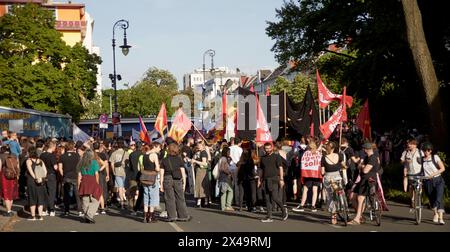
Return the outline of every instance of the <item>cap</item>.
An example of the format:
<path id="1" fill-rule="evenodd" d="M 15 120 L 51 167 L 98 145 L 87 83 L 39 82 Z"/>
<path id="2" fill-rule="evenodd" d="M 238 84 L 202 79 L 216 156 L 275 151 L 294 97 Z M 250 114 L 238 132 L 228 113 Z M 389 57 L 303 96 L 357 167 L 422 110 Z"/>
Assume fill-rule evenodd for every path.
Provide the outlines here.
<path id="1" fill-rule="evenodd" d="M 373 145 L 371 144 L 373 143 L 367 142 L 363 144 L 362 147 L 364 149 L 372 149 Z"/>
<path id="2" fill-rule="evenodd" d="M 135 141 L 131 141 L 129 145 L 131 146 L 132 145 L 136 145 L 136 142 Z"/>

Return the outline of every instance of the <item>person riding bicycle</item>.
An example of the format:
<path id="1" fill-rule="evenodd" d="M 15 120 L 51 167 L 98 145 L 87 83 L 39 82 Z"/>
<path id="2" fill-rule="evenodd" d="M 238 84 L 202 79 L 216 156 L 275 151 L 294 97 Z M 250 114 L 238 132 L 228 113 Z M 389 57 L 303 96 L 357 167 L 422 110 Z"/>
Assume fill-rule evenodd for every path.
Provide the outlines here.
<path id="1" fill-rule="evenodd" d="M 438 155 L 433 155 L 433 144 L 427 142 L 422 145 L 422 149 L 424 153 L 422 160 L 422 164 L 424 172 L 425 177 L 427 177 L 423 181 L 425 192 L 428 198 L 429 198 L 430 204 L 434 212 L 433 222 L 437 224 L 443 225 L 445 224 L 444 220 L 443 215 L 445 211 L 444 200 L 444 189 L 445 183 L 443 177 L 440 175 L 445 171 L 445 167 Z"/>
<path id="2" fill-rule="evenodd" d="M 380 164 L 379 157 L 374 154 L 374 147 L 372 143 L 368 142 L 362 145 L 364 151 L 367 155 L 364 160 L 362 164 L 359 165 L 360 173 L 360 181 L 356 182 L 353 191 L 357 196 L 357 210 L 356 215 L 353 220 L 348 224 L 357 225 L 361 224 L 362 216 L 364 209 L 364 204 L 366 197 L 370 192 L 370 183 L 376 183 L 377 179 L 377 173 L 380 168 Z"/>
<path id="3" fill-rule="evenodd" d="M 411 199 L 410 212 L 414 212 L 414 202 L 415 194 L 414 190 L 412 186 L 414 182 L 410 179 L 408 179 L 408 175 L 420 175 L 422 172 L 422 158 L 424 155 L 423 151 L 422 151 L 417 148 L 417 141 L 414 139 L 409 139 L 407 142 L 407 148 L 402 154 L 400 160 L 404 167 L 403 171 L 404 175 L 403 182 L 403 187 L 405 192 L 409 191 Z"/>

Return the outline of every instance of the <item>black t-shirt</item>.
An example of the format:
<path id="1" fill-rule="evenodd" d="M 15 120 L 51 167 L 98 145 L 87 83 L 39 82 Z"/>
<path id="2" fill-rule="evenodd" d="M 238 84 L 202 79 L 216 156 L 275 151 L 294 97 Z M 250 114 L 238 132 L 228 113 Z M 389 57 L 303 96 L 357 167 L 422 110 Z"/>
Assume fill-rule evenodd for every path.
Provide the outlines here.
<path id="1" fill-rule="evenodd" d="M 335 164 L 330 164 L 332 163 L 331 159 L 327 158 L 325 154 L 324 156 L 323 154 L 321 162 L 321 166 L 325 168 L 325 172 L 333 172 L 340 171 L 342 167 L 341 161 L 342 163 L 343 159 L 342 155 L 339 155 L 339 158 L 337 163 Z"/>
<path id="2" fill-rule="evenodd" d="M 56 174 L 56 172 L 53 166 L 57 164 L 56 155 L 52 153 L 47 152 L 43 152 L 40 156 L 40 158 L 44 163 L 46 167 L 48 175 L 49 174 Z"/>
<path id="3" fill-rule="evenodd" d="M 186 153 L 186 156 L 190 159 L 191 159 L 193 155 L 192 150 L 189 146 L 183 145 L 182 148 L 181 153 Z M 182 157 L 184 157 L 183 154 Z"/>
<path id="4" fill-rule="evenodd" d="M 140 150 L 134 150 L 129 156 L 129 169 L 131 170 L 127 171 L 130 173 L 131 177 L 132 178 L 136 178 L 138 173 L 138 170 L 139 156 L 143 154 L 142 153 Z"/>
<path id="5" fill-rule="evenodd" d="M 184 168 L 184 163 L 180 156 L 173 156 L 169 155 L 168 157 L 164 158 L 161 162 L 161 169 L 164 169 L 164 176 L 171 176 L 175 179 L 181 179 L 181 168 Z"/>
<path id="6" fill-rule="evenodd" d="M 109 158 L 107 153 L 103 152 L 99 152 L 97 153 L 99 157 L 102 161 L 108 162 L 108 160 Z M 107 169 L 109 168 L 107 168 L 103 169 L 101 172 L 100 170 L 100 174 L 107 176 L 105 175 L 107 175 L 106 170 Z"/>
<path id="7" fill-rule="evenodd" d="M 75 181 L 78 177 L 77 170 L 77 165 L 80 159 L 80 156 L 75 152 L 66 152 L 61 156 L 59 164 L 60 163 L 62 163 L 63 167 L 63 174 L 64 179 L 75 179 Z"/>
<path id="8" fill-rule="evenodd" d="M 206 160 L 208 159 L 208 155 L 206 151 L 204 150 L 200 152 L 199 155 L 196 155 L 195 160 L 200 161 L 198 162 L 202 162 L 202 159 L 205 158 L 206 158 Z M 197 168 L 200 168 L 198 164 L 195 164 L 196 169 Z"/>
<path id="9" fill-rule="evenodd" d="M 282 162 L 281 158 L 278 154 L 272 153 L 273 154 L 262 156 L 261 159 L 261 168 L 263 171 L 264 177 L 265 179 L 270 178 L 277 177 L 279 174 L 279 167 L 282 166 Z"/>
<path id="10" fill-rule="evenodd" d="M 380 168 L 380 164 L 378 160 L 378 155 L 373 154 L 373 155 L 370 156 L 365 158 L 364 161 L 364 165 L 370 164 L 371 166 L 372 164 L 372 168 L 368 173 L 364 174 L 362 172 L 362 176 L 369 177 L 375 177 L 376 174 Z"/>

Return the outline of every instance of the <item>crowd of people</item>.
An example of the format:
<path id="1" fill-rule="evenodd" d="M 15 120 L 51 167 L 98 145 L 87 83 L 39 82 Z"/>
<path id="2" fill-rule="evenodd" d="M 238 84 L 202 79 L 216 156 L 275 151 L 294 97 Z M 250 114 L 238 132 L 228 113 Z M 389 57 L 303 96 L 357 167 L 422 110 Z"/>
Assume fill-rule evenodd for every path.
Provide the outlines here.
<path id="1" fill-rule="evenodd" d="M 356 212 L 349 224 L 358 225 L 364 222 L 364 201 L 368 193 L 369 180 L 379 180 L 383 166 L 392 161 L 392 156 L 404 163 L 404 190 L 412 192 L 407 177 L 411 174 L 423 174 L 427 177 L 424 181 L 425 190 L 435 214 L 433 220 L 436 224 L 444 224 L 444 206 L 443 199 L 444 183 L 441 174 L 445 169 L 442 161 L 433 152 L 433 146 L 428 142 L 422 143 L 420 151 L 416 138 L 409 137 L 403 153 L 391 155 L 386 143 L 387 136 L 379 137 L 377 142 L 362 141 L 353 136 L 350 128 L 345 128 L 340 142 L 338 136 L 326 142 L 314 137 L 303 137 L 298 140 L 285 140 L 272 143 L 259 143 L 233 138 L 212 143 L 200 136 L 187 135 L 181 145 L 168 138 L 162 143 L 155 142 L 149 143 L 126 141 L 122 138 L 106 140 L 92 138 L 85 142 L 61 139 L 19 138 L 15 132 L 2 131 L 0 162 L 1 184 L 1 196 L 8 211 L 4 215 L 12 216 L 12 200 L 25 197 L 30 212 L 29 221 L 42 220 L 46 216 L 54 217 L 58 209 L 64 217 L 76 213 L 85 223 L 95 223 L 94 217 L 99 214 L 107 214 L 110 208 L 119 208 L 135 216 L 143 212 L 142 223 L 153 223 L 159 221 L 191 221 L 185 198 L 194 198 L 194 208 L 210 207 L 217 203 L 222 211 L 246 211 L 263 213 L 262 223 L 273 222 L 273 212 L 279 212 L 282 220 L 287 220 L 289 215 L 288 202 L 298 202 L 298 206 L 291 208 L 295 212 L 302 212 L 309 209 L 312 213 L 323 207 L 330 212 L 330 224 L 337 224 L 336 204 L 332 196 L 332 183 L 339 181 L 345 186 L 349 204 Z M 161 196 L 164 202 L 165 211 L 161 210 Z"/>

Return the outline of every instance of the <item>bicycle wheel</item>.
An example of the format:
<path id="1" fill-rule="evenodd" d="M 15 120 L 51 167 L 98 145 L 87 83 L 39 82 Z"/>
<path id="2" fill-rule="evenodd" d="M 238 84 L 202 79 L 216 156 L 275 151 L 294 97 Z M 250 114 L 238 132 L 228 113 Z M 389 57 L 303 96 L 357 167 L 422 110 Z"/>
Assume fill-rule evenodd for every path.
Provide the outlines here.
<path id="1" fill-rule="evenodd" d="M 418 226 L 421 222 L 422 212 L 421 199 L 421 195 L 420 191 L 416 190 L 414 202 L 415 208 L 415 213 L 416 223 Z"/>
<path id="2" fill-rule="evenodd" d="M 376 225 L 379 226 L 381 225 L 381 215 L 382 209 L 381 204 L 379 200 L 376 196 L 377 195 L 373 195 L 372 197 L 371 195 L 372 201 L 372 207 L 373 215 Z"/>
<path id="3" fill-rule="evenodd" d="M 348 207 L 346 198 L 344 194 L 342 194 L 344 193 L 340 194 L 338 198 L 339 201 L 338 206 L 339 204 L 338 214 L 341 220 L 344 222 L 344 226 L 347 226 L 348 218 Z"/>

